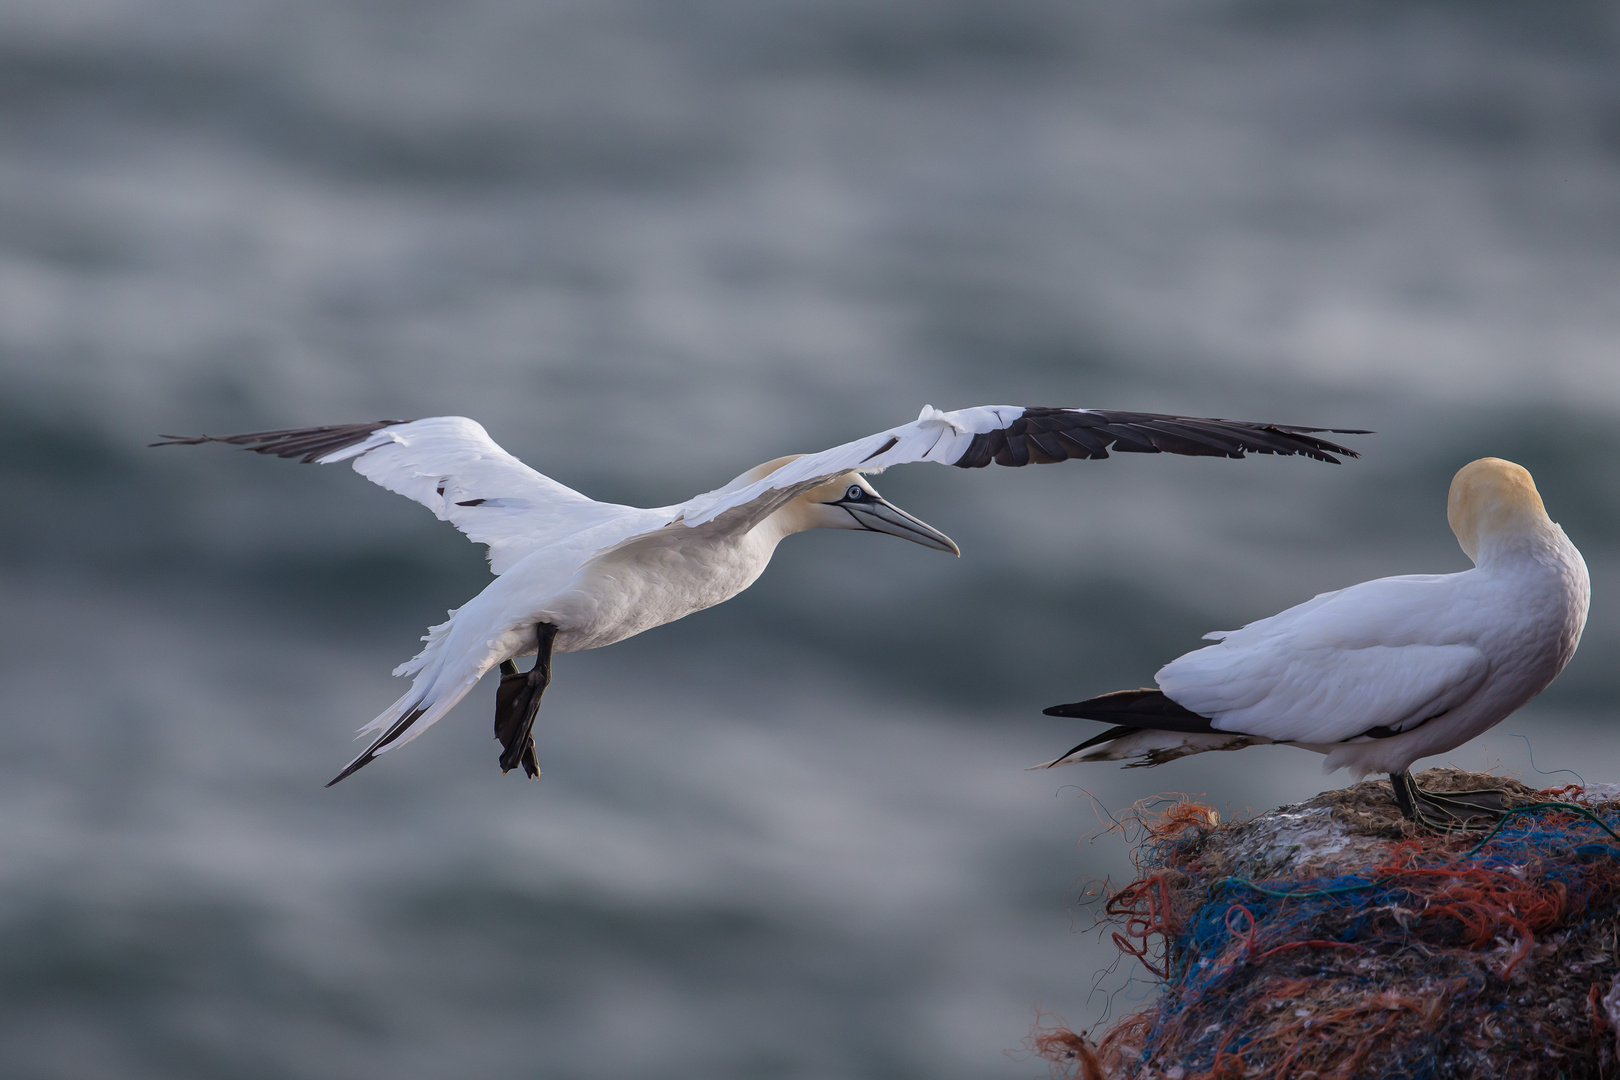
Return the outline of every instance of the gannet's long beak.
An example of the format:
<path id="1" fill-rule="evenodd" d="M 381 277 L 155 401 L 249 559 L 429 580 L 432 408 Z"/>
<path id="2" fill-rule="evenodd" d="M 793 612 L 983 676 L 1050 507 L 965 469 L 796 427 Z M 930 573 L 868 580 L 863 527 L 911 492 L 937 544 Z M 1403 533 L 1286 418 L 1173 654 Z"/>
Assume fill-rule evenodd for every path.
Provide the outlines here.
<path id="1" fill-rule="evenodd" d="M 930 548 L 960 556 L 960 550 L 949 537 L 878 496 L 869 494 L 859 502 L 845 500 L 835 504 L 846 510 L 862 529 L 893 535 Z"/>

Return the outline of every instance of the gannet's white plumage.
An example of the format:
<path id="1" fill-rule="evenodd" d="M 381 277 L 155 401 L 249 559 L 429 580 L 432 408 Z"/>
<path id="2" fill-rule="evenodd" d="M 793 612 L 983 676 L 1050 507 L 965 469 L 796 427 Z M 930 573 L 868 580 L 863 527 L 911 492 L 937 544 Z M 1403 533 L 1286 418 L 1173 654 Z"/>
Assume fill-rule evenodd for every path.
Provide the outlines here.
<path id="1" fill-rule="evenodd" d="M 1347 767 L 1358 779 L 1371 771 L 1403 774 L 1416 759 L 1450 750 L 1497 724 L 1549 685 L 1575 652 L 1586 619 L 1590 592 L 1586 564 L 1563 530 L 1549 519 L 1529 472 L 1514 463 L 1486 457 L 1457 472 L 1448 495 L 1448 520 L 1475 568 L 1454 574 L 1389 577 L 1331 592 L 1234 631 L 1205 635 L 1219 642 L 1174 659 L 1154 676 L 1162 695 L 1132 690 L 1047 710 L 1052 715 L 1079 716 L 1121 724 L 1054 762 L 1133 759 L 1149 766 L 1193 753 L 1281 742 L 1324 753 L 1326 772 Z M 1154 729 L 1155 710 L 1166 724 L 1182 730 Z"/>
<path id="2" fill-rule="evenodd" d="M 423 650 L 394 673 L 414 676 L 411 689 L 360 731 L 379 737 L 338 779 L 387 749 L 408 742 L 446 714 L 492 667 L 538 651 L 538 626 L 556 627 L 548 654 L 601 647 L 723 601 L 748 587 L 765 568 L 777 544 L 787 535 L 817 527 L 885 532 L 955 553 L 950 539 L 884 501 L 862 476 L 904 462 L 929 461 L 973 467 L 1108 457 L 1108 450 L 1234 457 L 1250 452 L 1305 455 L 1330 462 L 1355 452 L 1311 435 L 1326 429 L 1094 410 L 990 406 L 945 413 L 926 406 L 916 421 L 814 454 L 780 458 L 748 470 L 724 486 L 676 505 L 647 509 L 600 503 L 541 474 L 505 452 L 470 418 L 445 417 L 222 436 L 168 437 L 164 445 L 226 442 L 262 453 L 326 464 L 348 461 L 366 478 L 422 504 L 487 548 L 495 581 L 427 633 Z"/>

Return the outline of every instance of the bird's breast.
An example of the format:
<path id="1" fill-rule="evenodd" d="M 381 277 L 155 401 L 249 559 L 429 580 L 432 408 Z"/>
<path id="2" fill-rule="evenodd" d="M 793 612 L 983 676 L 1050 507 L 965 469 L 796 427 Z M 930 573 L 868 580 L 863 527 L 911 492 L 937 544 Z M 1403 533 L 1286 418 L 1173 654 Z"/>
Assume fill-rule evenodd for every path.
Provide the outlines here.
<path id="1" fill-rule="evenodd" d="M 638 553 L 634 559 L 612 562 L 593 570 L 556 602 L 564 620 L 557 647 L 562 651 L 577 651 L 604 646 L 725 601 L 753 584 L 769 562 L 771 550 L 746 541 L 747 537 L 715 544 L 680 544 Z"/>
<path id="2" fill-rule="evenodd" d="M 1590 591 L 1586 566 L 1578 552 L 1559 531 L 1556 544 L 1482 574 L 1476 618 L 1480 627 L 1478 641 L 1491 661 L 1494 693 L 1516 701 L 1515 707 L 1544 689 L 1572 658 L 1585 625 Z"/>

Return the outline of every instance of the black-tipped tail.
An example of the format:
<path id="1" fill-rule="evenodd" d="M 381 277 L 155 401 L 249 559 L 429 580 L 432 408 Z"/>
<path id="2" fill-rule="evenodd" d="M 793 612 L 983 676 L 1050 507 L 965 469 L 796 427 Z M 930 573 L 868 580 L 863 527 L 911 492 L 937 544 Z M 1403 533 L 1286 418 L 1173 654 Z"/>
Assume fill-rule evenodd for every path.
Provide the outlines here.
<path id="1" fill-rule="evenodd" d="M 396 722 L 364 752 L 351 762 L 335 777 L 324 786 L 329 788 L 341 781 L 371 762 L 379 751 L 402 736 L 425 712 L 425 708 L 417 707 L 409 711 L 406 715 Z"/>

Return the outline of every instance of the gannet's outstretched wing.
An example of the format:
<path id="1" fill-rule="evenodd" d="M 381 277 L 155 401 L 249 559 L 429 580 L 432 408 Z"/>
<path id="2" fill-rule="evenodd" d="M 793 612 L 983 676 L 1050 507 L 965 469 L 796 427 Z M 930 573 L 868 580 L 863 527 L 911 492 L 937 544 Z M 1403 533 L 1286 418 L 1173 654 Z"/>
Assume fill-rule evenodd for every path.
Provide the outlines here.
<path id="1" fill-rule="evenodd" d="M 496 444 L 481 425 L 465 417 L 431 417 L 410 422 L 388 421 L 219 436 L 166 437 L 156 445 L 191 445 L 217 441 L 257 452 L 324 465 L 352 459 L 355 471 L 381 486 L 419 502 L 478 543 L 487 544 L 491 570 L 499 575 L 520 559 L 558 537 L 586 527 L 612 515 L 617 508 L 597 502 L 527 466 Z"/>
<path id="2" fill-rule="evenodd" d="M 973 469 L 991 464 L 1016 466 L 1109 456 L 1109 451 L 1243 458 L 1247 452 L 1307 456 L 1337 465 L 1339 455 L 1358 457 L 1356 451 L 1313 436 L 1317 433 L 1367 434 L 1360 429 L 1331 429 L 1105 410 L 988 405 L 945 413 L 926 405 L 916 421 L 817 453 L 797 457 L 761 479 L 750 482 L 739 480 L 682 504 L 677 521 L 694 528 L 722 518 L 733 528 L 748 529 L 792 499 L 848 471 L 879 472 L 890 466 L 924 460 Z"/>
<path id="3" fill-rule="evenodd" d="M 1215 730 L 1265 737 L 1274 741 L 1329 744 L 1369 734 L 1385 736 L 1407 731 L 1463 703 L 1481 686 L 1491 667 L 1483 651 L 1469 642 L 1468 621 L 1480 613 L 1459 609 L 1454 597 L 1457 575 L 1416 575 L 1373 580 L 1322 596 L 1224 635 L 1220 643 L 1188 653 L 1162 667 L 1155 677 L 1164 694 L 1180 706 L 1209 719 Z"/>

